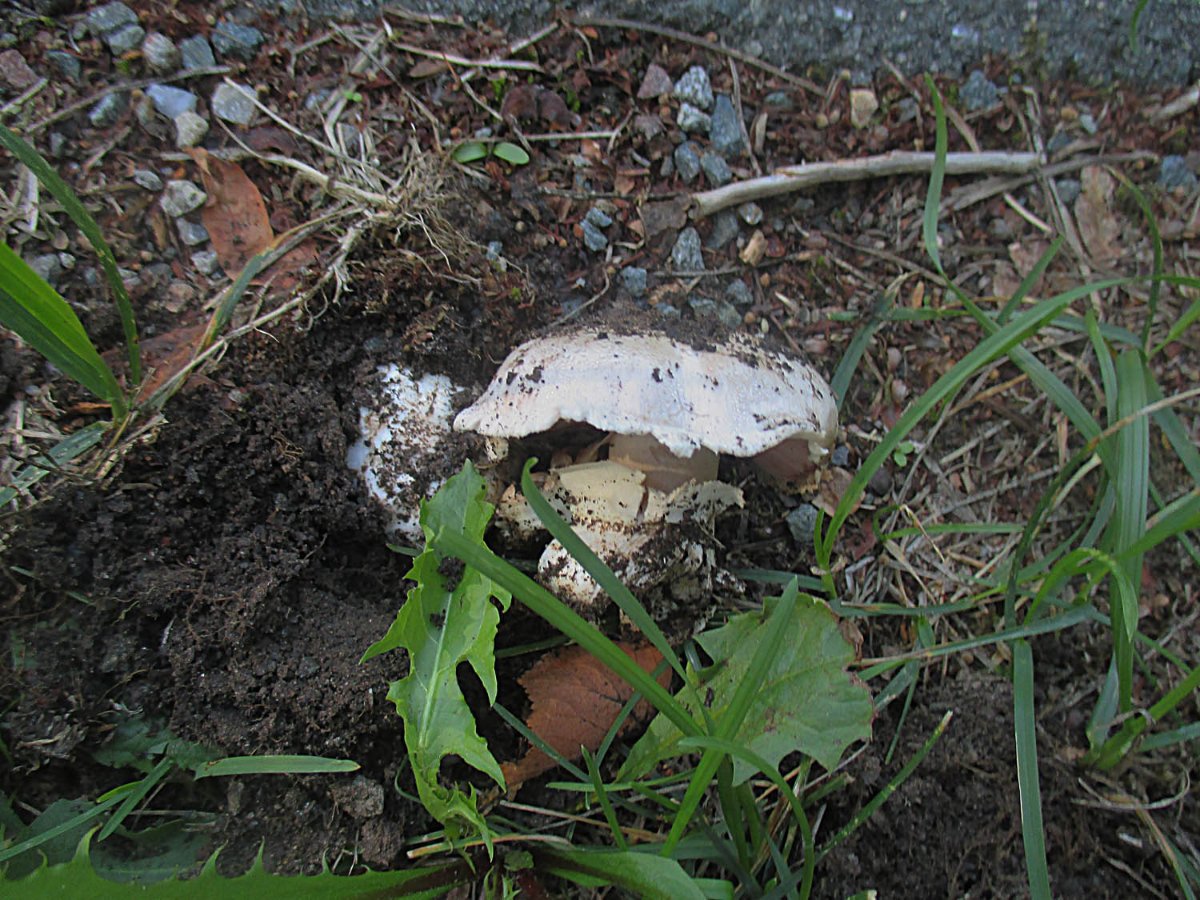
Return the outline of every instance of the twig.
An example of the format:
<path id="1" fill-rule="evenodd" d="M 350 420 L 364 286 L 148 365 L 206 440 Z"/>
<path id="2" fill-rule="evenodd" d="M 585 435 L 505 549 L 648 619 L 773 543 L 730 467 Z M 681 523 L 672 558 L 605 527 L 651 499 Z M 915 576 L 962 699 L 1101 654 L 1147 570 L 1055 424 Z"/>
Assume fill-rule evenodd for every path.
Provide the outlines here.
<path id="1" fill-rule="evenodd" d="M 671 28 L 624 18 L 581 15 L 571 15 L 568 21 L 577 26 L 607 27 L 640 31 L 661 36 L 733 58 L 745 64 L 759 69 L 787 82 L 819 96 L 823 95 L 822 89 L 810 80 L 789 73 L 769 63 L 723 44 L 716 44 L 691 34 Z"/>
<path id="2" fill-rule="evenodd" d="M 395 47 L 403 51 L 444 62 L 450 65 L 473 68 L 509 69 L 513 70 L 539 72 L 544 71 L 539 64 L 522 60 L 507 60 L 494 58 L 482 60 L 472 60 L 438 50 L 430 50 L 398 41 L 392 43 Z"/>
<path id="3" fill-rule="evenodd" d="M 943 200 L 942 211 L 960 211 L 974 204 L 1023 186 L 1030 183 L 1040 176 L 1052 179 L 1060 175 L 1090 166 L 1114 165 L 1155 158 L 1155 154 L 1145 151 L 1138 151 L 1124 154 L 1111 154 L 1070 159 L 1048 165 L 1036 173 L 1010 178 L 989 179 L 977 184 L 966 185 L 952 192 Z"/>
<path id="4" fill-rule="evenodd" d="M 692 195 L 697 217 L 704 217 L 723 209 L 750 201 L 779 195 L 822 184 L 863 180 L 901 174 L 923 174 L 932 171 L 935 159 L 935 153 L 895 151 L 886 154 L 858 159 L 810 163 L 778 169 L 771 175 L 735 183 Z M 995 151 L 980 153 L 949 153 L 945 160 L 945 172 L 949 175 L 973 174 L 985 172 L 1024 174 L 1036 170 L 1043 162 L 1038 154 Z"/>
<path id="5" fill-rule="evenodd" d="M 1151 113 L 1148 118 L 1153 122 L 1163 121 L 1185 113 L 1200 103 L 1200 81 L 1193 88 L 1172 101 L 1164 105 Z"/>
<path id="6" fill-rule="evenodd" d="M 495 58 L 500 59 L 511 57 L 537 43 L 555 32 L 559 27 L 559 23 L 555 21 L 530 35 L 513 43 Z M 468 81 L 480 74 L 478 69 L 472 69 L 462 74 L 462 81 Z"/>
<path id="7" fill-rule="evenodd" d="M 753 145 L 746 127 L 741 92 L 740 79 L 735 59 L 728 60 L 732 79 L 732 89 L 733 93 L 732 102 L 737 114 L 737 119 L 740 132 L 747 154 L 756 177 L 762 177 L 762 170 L 754 152 Z"/>
<path id="8" fill-rule="evenodd" d="M 0 108 L 0 117 L 6 116 L 23 105 L 26 101 L 30 99 L 42 90 L 49 83 L 47 78 L 41 78 L 22 94 Z"/>

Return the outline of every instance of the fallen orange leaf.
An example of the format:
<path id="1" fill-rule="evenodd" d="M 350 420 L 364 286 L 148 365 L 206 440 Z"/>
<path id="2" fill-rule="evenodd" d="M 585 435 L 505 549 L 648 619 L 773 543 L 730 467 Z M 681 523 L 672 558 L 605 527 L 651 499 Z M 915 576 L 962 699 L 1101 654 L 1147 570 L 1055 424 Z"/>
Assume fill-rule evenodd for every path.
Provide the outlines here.
<path id="1" fill-rule="evenodd" d="M 209 200 L 202 212 L 202 222 L 209 235 L 222 269 L 233 278 L 242 269 L 249 259 L 269 246 L 275 238 L 262 194 L 239 165 L 211 155 L 201 147 L 189 151 L 199 168 Z"/>
<path id="2" fill-rule="evenodd" d="M 546 656 L 527 671 L 520 680 L 530 699 L 531 710 L 526 723 L 533 732 L 561 755 L 574 761 L 581 757 L 581 746 L 595 752 L 633 691 L 629 685 L 584 649 L 573 646 L 560 652 Z M 555 767 L 555 762 L 538 748 L 532 747 L 518 762 L 501 764 L 510 794 L 523 783 Z M 623 642 L 616 644 L 645 671 L 652 672 L 662 660 L 662 655 L 651 645 L 636 646 Z M 621 734 L 647 717 L 653 708 L 643 699 L 621 727 Z M 670 673 L 668 668 L 659 680 L 665 686 L 669 683 Z"/>

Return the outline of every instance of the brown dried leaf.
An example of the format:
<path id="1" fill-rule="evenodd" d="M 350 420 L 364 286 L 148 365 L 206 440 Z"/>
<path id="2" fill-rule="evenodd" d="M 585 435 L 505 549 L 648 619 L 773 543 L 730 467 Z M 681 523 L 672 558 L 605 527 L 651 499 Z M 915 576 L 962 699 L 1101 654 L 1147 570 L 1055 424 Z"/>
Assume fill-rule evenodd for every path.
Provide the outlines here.
<path id="1" fill-rule="evenodd" d="M 224 271 L 232 277 L 242 270 L 249 259 L 270 245 L 275 237 L 262 195 L 240 166 L 211 155 L 201 148 L 189 151 L 199 168 L 209 200 L 202 212 L 202 223 L 209 233 L 213 248 Z"/>
<path id="2" fill-rule="evenodd" d="M 147 374 L 138 393 L 138 402 L 145 401 L 160 387 L 190 363 L 199 346 L 207 327 L 204 323 L 200 324 L 181 326 L 143 341 L 141 347 L 143 361 Z"/>
<path id="3" fill-rule="evenodd" d="M 564 757 L 575 761 L 581 757 L 581 746 L 595 752 L 632 692 L 630 686 L 583 648 L 573 646 L 561 652 L 545 656 L 519 679 L 530 699 L 531 710 L 526 723 L 531 730 Z M 524 757 L 515 763 L 504 763 L 501 768 L 511 793 L 522 784 L 555 767 L 553 760 L 536 747 L 531 747 Z M 636 646 L 622 642 L 617 645 L 644 670 L 651 673 L 662 660 L 661 654 L 651 645 Z M 643 700 L 622 726 L 621 733 L 648 717 L 653 708 Z M 659 681 L 665 686 L 669 683 L 670 673 L 668 668 Z"/>
<path id="4" fill-rule="evenodd" d="M 1119 256 L 1120 249 L 1117 243 L 1120 233 L 1120 227 L 1112 214 L 1112 202 L 1115 189 L 1115 180 L 1102 167 L 1088 166 L 1081 171 L 1081 192 L 1074 205 L 1074 211 L 1081 238 L 1088 252 L 1097 263 L 1111 262 Z"/>

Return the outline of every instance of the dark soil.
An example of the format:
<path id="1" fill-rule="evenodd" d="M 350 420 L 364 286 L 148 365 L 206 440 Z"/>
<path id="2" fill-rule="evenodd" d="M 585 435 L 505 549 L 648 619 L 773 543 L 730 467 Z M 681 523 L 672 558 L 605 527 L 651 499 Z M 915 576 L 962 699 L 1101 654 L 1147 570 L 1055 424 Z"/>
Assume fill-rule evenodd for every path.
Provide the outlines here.
<path id="1" fill-rule="evenodd" d="M 459 230 L 481 244 L 500 239 L 514 268 L 498 273 L 477 248 L 429 271 L 409 264 L 388 235 L 378 235 L 354 254 L 353 289 L 304 330 L 291 323 L 243 340 L 170 402 L 163 423 L 99 483 L 64 483 L 16 520 L 4 561 L 11 590 L 0 611 L 12 650 L 0 665 L 3 739 L 11 755 L 0 771 L 0 789 L 35 810 L 60 797 L 95 797 L 119 781 L 92 757 L 121 723 L 137 716 L 225 754 L 301 753 L 353 759 L 363 766 L 359 781 L 312 776 L 168 784 L 157 804 L 214 813 L 207 850 L 222 846 L 221 869 L 243 872 L 262 845 L 268 869 L 313 872 L 327 860 L 340 872 L 403 866 L 409 841 L 435 826 L 409 799 L 400 720 L 384 695 L 405 664 L 397 653 L 359 664 L 363 651 L 385 632 L 406 593 L 407 558 L 386 547 L 384 515 L 345 463 L 370 379 L 383 362 L 451 374 L 463 385 L 481 386 L 513 345 L 598 294 L 598 310 L 631 301 L 620 289 L 602 290 L 617 269 L 583 250 L 576 228 L 594 195 L 617 196 L 617 215 L 635 222 L 636 209 L 611 188 L 619 177 L 635 178 L 643 199 L 681 191 L 678 179 L 657 177 L 668 139 L 625 137 L 655 165 L 627 175 L 597 147 L 583 163 L 565 158 L 580 148 L 548 148 L 534 166 L 513 173 L 490 161 L 486 189 L 455 181 L 444 211 Z M 1027 891 L 1014 759 L 1011 689 L 993 660 L 927 669 L 904 721 L 897 701 L 879 716 L 873 741 L 849 765 L 850 786 L 829 796 L 819 833 L 828 839 L 918 750 L 947 709 L 956 716 L 933 752 L 877 813 L 817 869 L 819 896 L 840 897 L 871 886 L 887 897 L 1016 896 Z M 883 278 L 879 250 L 919 260 L 920 180 L 830 189 L 766 204 L 771 241 L 770 279 L 747 273 L 756 300 L 748 324 L 767 322 L 790 344 L 838 358 L 859 322 L 818 317 L 806 307 L 868 313 Z M 1173 879 L 1151 842 L 1126 840 L 1135 817 L 1082 806 L 1072 754 L 1083 742 L 1081 720 L 1062 699 L 1103 679 L 1103 636 L 1096 632 L 1065 650 L 1041 639 L 1039 684 L 1050 711 L 1041 723 L 1042 789 L 1054 891 L 1066 897 L 1128 894 L 1146 882 L 1169 892 Z M 980 336 L 969 326 L 941 321 L 892 323 L 883 329 L 848 403 L 850 469 L 872 446 L 861 434 L 894 421 L 898 412 L 886 347 L 912 350 L 902 372 L 917 394 Z M 576 37 L 560 33 L 544 48 L 545 59 L 563 61 L 555 88 L 571 83 L 584 113 L 612 127 L 624 116 L 648 60 L 677 73 L 708 56 L 696 49 L 607 32 L 590 40 L 597 61 L 585 67 Z M 798 158 L 839 158 L 911 146 L 930 135 L 933 121 L 884 111 L 886 126 L 860 131 L 835 118 L 826 131 L 811 124 L 836 105 L 796 89 L 775 119 L 764 168 Z M 728 528 L 736 563 L 805 573 L 812 564 L 782 523 L 795 498 L 765 497 Z M 946 266 L 975 279 L 980 256 L 1000 257 L 1023 221 L 993 197 L 948 225 Z M 1142 97 L 1118 90 L 1101 97 L 1079 85 L 1046 85 L 1055 108 L 1102 101 L 1112 106 L 1105 151 L 1188 149 L 1178 129 L 1151 133 L 1136 129 Z M 673 229 L 623 261 L 650 267 L 656 301 L 682 303 L 688 292 L 665 274 Z M 0 383 L 10 399 L 43 371 L 36 360 L 4 343 Z M 971 120 L 983 143 L 1008 147 L 1017 131 L 1015 104 Z M 442 113 L 460 136 L 484 124 L 477 109 L 441 82 Z M 867 642 L 877 655 L 909 649 L 912 636 L 883 620 L 864 620 Z M 968 433 L 1019 414 L 999 399 L 954 426 Z M 496 717 L 483 717 L 481 728 L 503 759 L 516 755 L 518 742 Z M 304 58 L 299 78 L 342 64 L 354 49 L 333 41 L 324 60 Z M 545 635 L 519 610 L 505 620 L 504 644 Z M 58 387 L 64 427 L 87 421 L 82 396 Z M 742 94 L 757 106 L 777 84 L 759 73 L 743 75 Z M 267 194 L 285 206 L 284 176 L 247 163 Z M 87 324 L 116 344 L 116 324 L 94 299 Z M 515 662 L 501 674 L 503 700 L 514 710 L 522 705 Z M 480 55 L 503 36 L 457 33 L 466 55 Z M 867 552 L 871 526 L 865 521 L 848 535 L 853 560 Z M 168 331 L 178 323 L 148 300 L 148 330 Z M 737 265 L 736 247 L 707 253 L 710 269 Z M 128 225 L 128 247 L 149 243 L 148 226 Z M 889 80 L 879 92 L 899 101 L 913 86 Z M 134 145 L 123 150 L 120 165 L 154 151 Z M 1003 511 L 1014 518 L 1032 501 L 1024 494 Z M 896 727 L 903 729 L 892 761 L 883 761 Z M 798 313 L 778 296 L 804 298 Z"/>

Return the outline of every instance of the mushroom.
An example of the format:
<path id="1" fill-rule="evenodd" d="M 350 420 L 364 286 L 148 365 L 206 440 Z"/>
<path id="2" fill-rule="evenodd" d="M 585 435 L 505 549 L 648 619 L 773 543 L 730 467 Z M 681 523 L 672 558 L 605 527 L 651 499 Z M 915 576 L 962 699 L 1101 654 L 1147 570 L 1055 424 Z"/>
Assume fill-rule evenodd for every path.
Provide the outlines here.
<path id="1" fill-rule="evenodd" d="M 663 586 L 677 598 L 711 588 L 713 564 L 711 532 L 716 515 L 743 500 L 739 489 L 716 480 L 719 454 L 753 459 L 773 477 L 791 485 L 810 481 L 837 436 L 837 409 L 831 389 L 815 369 L 744 334 L 718 340 L 707 336 L 698 347 L 658 332 L 625 334 L 592 326 L 537 338 L 518 347 L 507 358 L 480 399 L 457 415 L 453 428 L 489 437 L 493 457 L 507 456 L 511 442 L 543 434 L 551 440 L 572 426 L 590 426 L 602 434 L 575 454 L 557 448 L 541 487 L 555 507 L 565 512 L 582 539 L 636 591 Z M 603 592 L 556 540 L 543 551 L 538 572 L 549 587 L 581 609 L 592 610 Z M 526 536 L 536 521 L 510 486 L 499 500 L 497 516 L 513 532 Z"/>
<path id="2" fill-rule="evenodd" d="M 428 374 L 418 377 L 408 368 L 390 365 L 377 369 L 378 380 L 373 387 L 373 408 L 360 407 L 360 439 L 348 449 L 346 461 L 350 469 L 360 472 L 370 493 L 392 513 L 391 531 L 399 538 L 418 544 L 424 539 L 419 522 L 419 502 L 434 492 L 453 470 L 453 453 L 448 452 L 448 442 L 453 436 L 452 423 L 454 399 L 462 390 L 444 375 Z"/>

